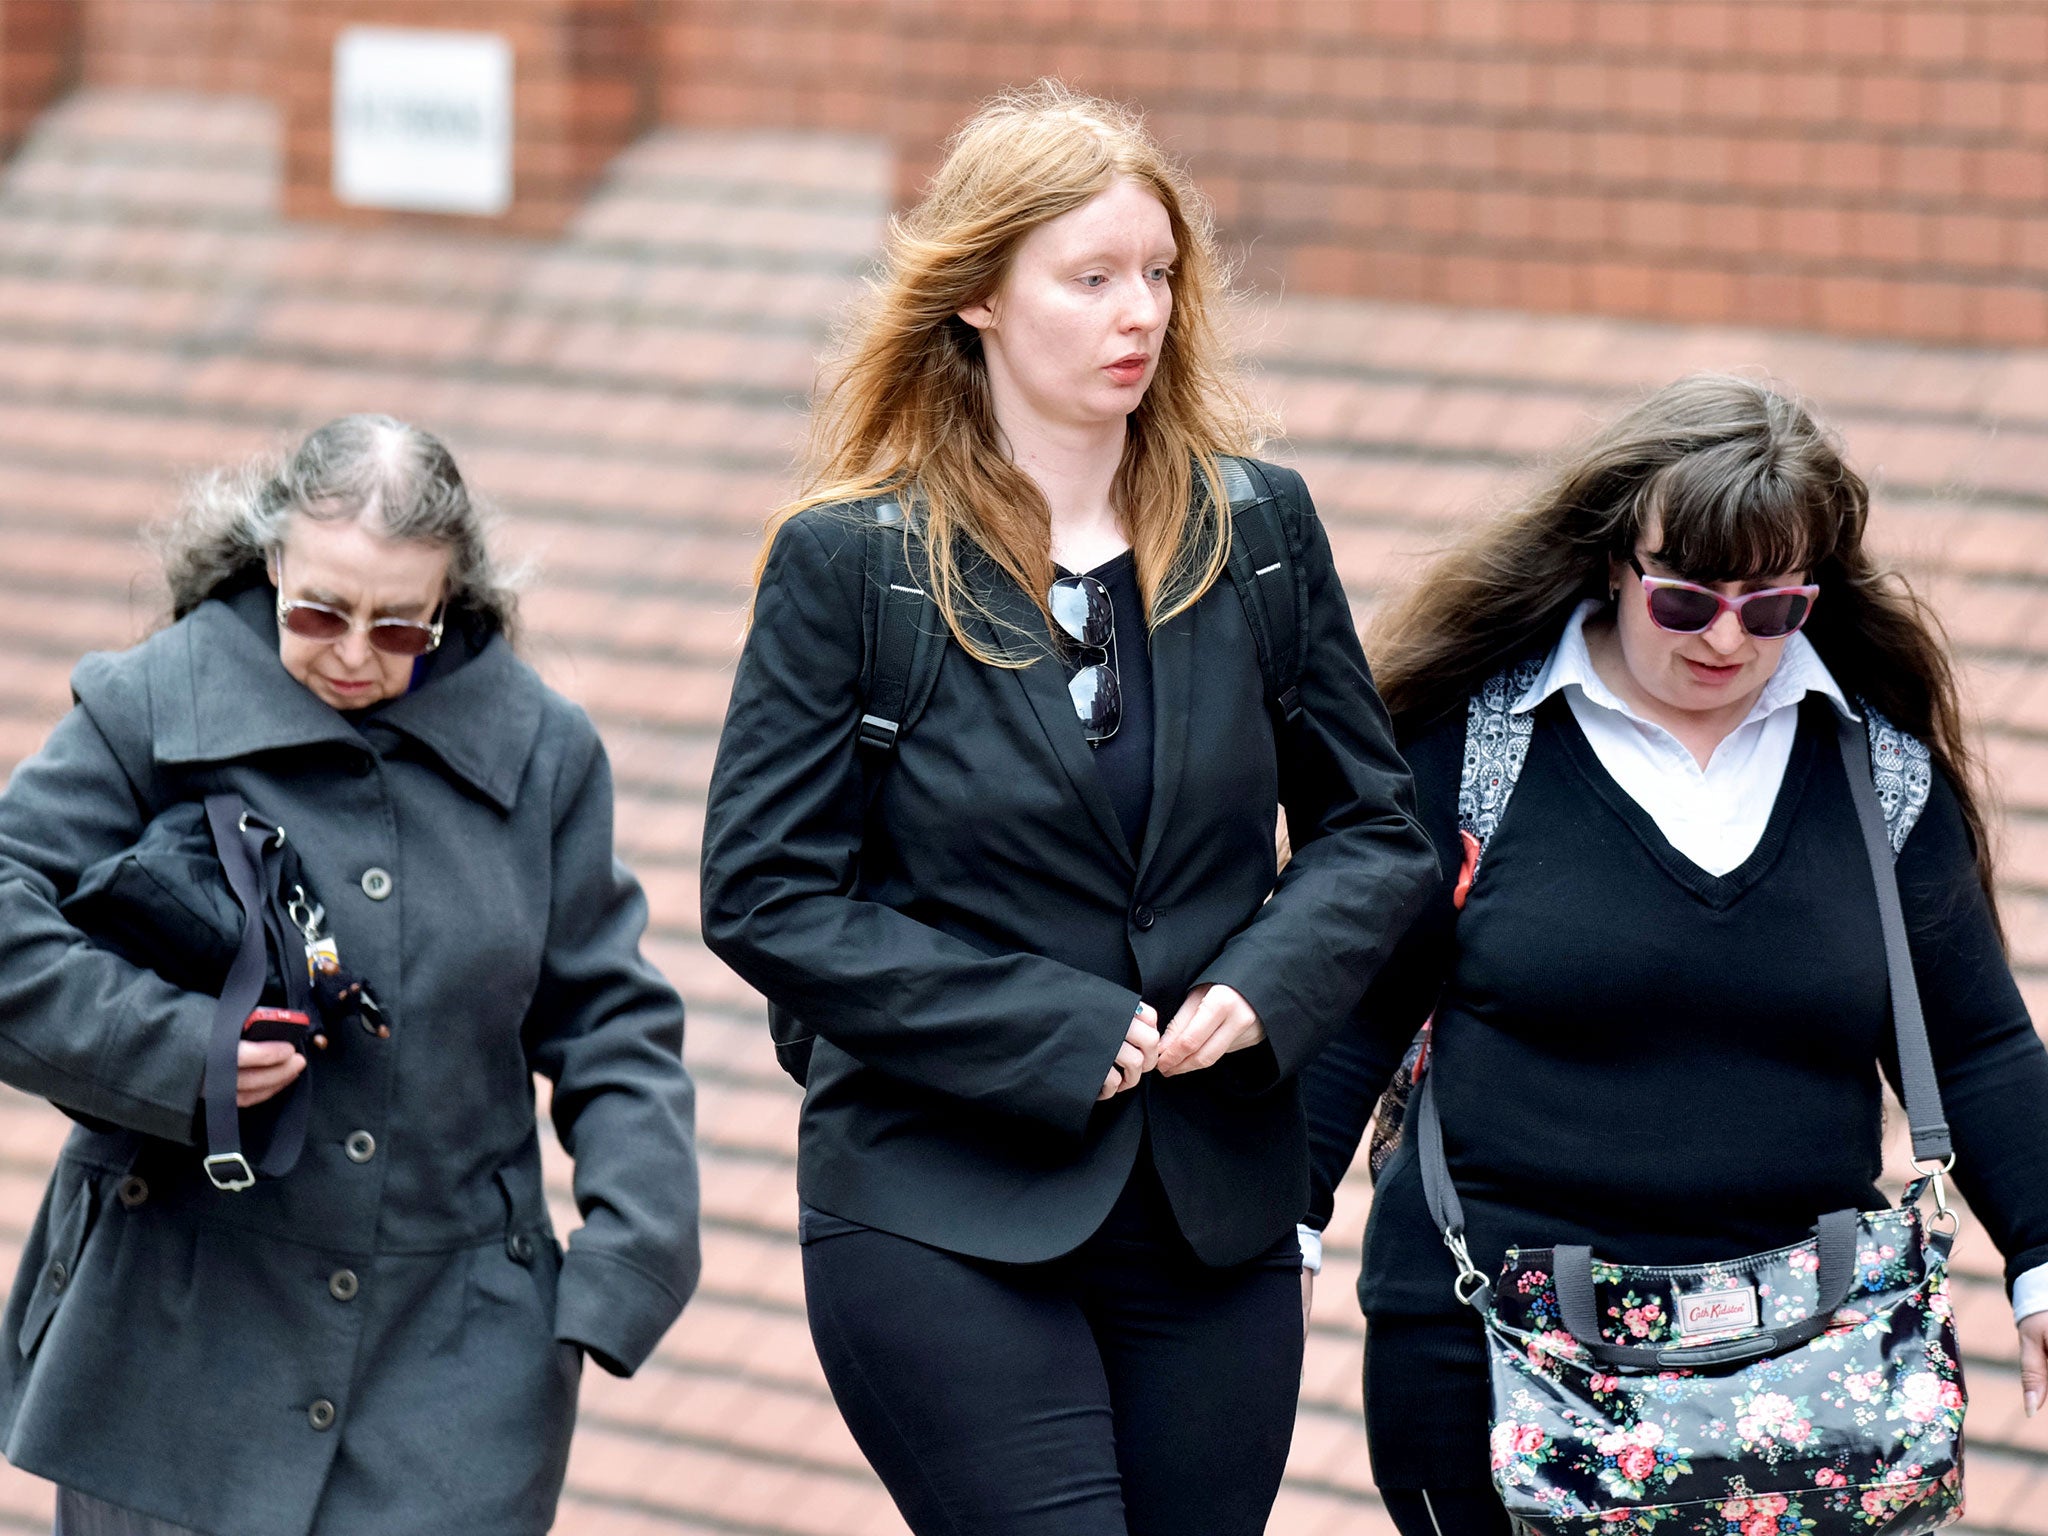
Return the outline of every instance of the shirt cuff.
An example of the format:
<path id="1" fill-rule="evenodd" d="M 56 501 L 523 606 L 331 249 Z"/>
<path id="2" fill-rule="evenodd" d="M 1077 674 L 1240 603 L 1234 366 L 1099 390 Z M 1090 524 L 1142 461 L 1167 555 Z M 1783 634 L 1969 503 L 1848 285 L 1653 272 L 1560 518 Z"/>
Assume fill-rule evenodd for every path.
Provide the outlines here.
<path id="1" fill-rule="evenodd" d="M 1322 1263 L 1322 1233 L 1306 1225 L 1298 1225 L 1296 1230 L 1302 1257 L 1302 1268 L 1312 1274 L 1319 1274 Z M 2048 1271 L 2048 1265 L 2044 1265 L 2041 1270 L 2031 1272 L 2025 1279 L 2032 1279 Z M 2048 1294 L 2037 1304 L 2044 1309 L 2048 1309 Z M 2048 1290 L 2048 1278 L 2043 1279 L 2044 1290 Z"/>
<path id="2" fill-rule="evenodd" d="M 2025 1272 L 2018 1277 L 2011 1292 L 2015 1323 L 2037 1312 L 2048 1311 L 2048 1264 L 2041 1264 Z"/>

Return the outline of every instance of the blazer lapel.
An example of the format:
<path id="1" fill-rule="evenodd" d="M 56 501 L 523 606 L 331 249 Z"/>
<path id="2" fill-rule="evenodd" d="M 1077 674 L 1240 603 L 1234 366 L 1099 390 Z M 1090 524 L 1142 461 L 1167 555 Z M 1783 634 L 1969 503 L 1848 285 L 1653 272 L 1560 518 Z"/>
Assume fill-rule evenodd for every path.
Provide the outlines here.
<path id="1" fill-rule="evenodd" d="M 1033 639 L 1041 648 L 1041 655 L 1029 666 L 1011 671 L 1037 717 L 1050 746 L 1102 834 L 1126 868 L 1134 866 L 1128 841 L 1096 766 L 1067 689 L 1065 669 L 1045 638 L 1045 621 L 1029 598 L 1005 574 L 992 570 L 980 594 L 998 624 L 981 623 L 984 640 L 999 651 L 1011 651 Z"/>
<path id="2" fill-rule="evenodd" d="M 1153 791 L 1137 873 L 1141 880 L 1156 854 L 1169 821 L 1181 777 L 1192 710 L 1194 679 L 1195 630 L 1200 603 L 1153 630 L 1150 651 L 1154 708 L 1153 765 Z"/>

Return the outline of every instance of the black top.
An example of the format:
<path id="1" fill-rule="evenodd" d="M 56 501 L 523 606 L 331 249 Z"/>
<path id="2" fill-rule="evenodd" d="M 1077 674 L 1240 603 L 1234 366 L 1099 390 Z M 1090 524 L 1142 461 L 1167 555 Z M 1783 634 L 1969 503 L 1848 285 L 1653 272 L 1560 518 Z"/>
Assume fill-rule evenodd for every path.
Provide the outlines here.
<path id="1" fill-rule="evenodd" d="M 1127 550 L 1085 573 L 1101 582 L 1109 595 L 1115 620 L 1114 660 L 1122 702 L 1120 723 L 1115 734 L 1095 747 L 1093 759 L 1133 851 L 1142 848 L 1152 796 L 1153 760 L 1153 706 L 1149 632 L 1132 551 Z M 1068 657 L 1070 678 L 1079 666 L 1096 660 L 1096 653 L 1074 650 Z M 1074 574 L 1055 566 L 1060 576 Z"/>
<path id="2" fill-rule="evenodd" d="M 1179 1228 L 1206 1263 L 1240 1263 L 1272 1247 L 1306 1208 L 1308 1152 L 1294 1074 L 1350 1010 L 1436 876 L 1322 529 L 1291 471 L 1271 469 L 1303 578 L 1304 722 L 1280 752 L 1245 611 L 1227 579 L 1151 635 L 1151 805 L 1135 851 L 1081 726 L 1034 598 L 985 561 L 971 573 L 990 617 L 968 619 L 989 646 L 1034 635 L 1047 651 L 1021 669 L 983 664 L 948 639 L 926 707 L 900 741 L 866 808 L 854 734 L 862 709 L 864 575 L 873 521 L 830 506 L 803 511 L 780 528 L 763 570 L 706 805 L 702 923 L 706 944 L 776 1005 L 816 1031 L 799 1133 L 799 1196 L 816 1210 L 958 1253 L 1006 1261 L 1048 1260 L 1087 1239 L 1122 1193 L 1145 1136 Z M 1146 1081 L 1102 1104 L 1096 1098 L 1140 1000 L 1168 1018 L 1197 983 L 1229 984 L 1260 1013 L 1268 1041 L 1203 1071 Z M 1284 788 L 1296 856 L 1276 878 L 1273 818 Z"/>
<path id="3" fill-rule="evenodd" d="M 1897 1081 L 1884 952 L 1874 889 L 1826 700 L 1804 703 L 1797 741 L 1767 828 L 1752 856 L 1721 878 L 1680 855 L 1606 771 L 1560 697 L 1542 705 L 1519 784 L 1460 915 L 1441 889 L 1341 1035 L 1304 1076 L 1315 1163 L 1315 1222 L 1324 1220 L 1376 1097 L 1434 1002 L 1433 1073 L 1475 1263 L 1491 1275 L 1506 1247 L 1585 1243 L 1613 1261 L 1657 1266 L 1726 1258 L 1799 1240 L 1823 1211 L 1880 1205 L 1882 1105 L 1876 1065 Z M 1896 862 L 1902 902 L 1962 1188 L 2016 1275 L 2048 1259 L 2048 1060 L 2010 975 L 1976 876 L 1973 850 L 1953 792 L 1937 771 L 1930 800 Z M 1393 1314 L 1455 1313 L 1452 1262 L 1426 1211 L 1412 1138 L 1405 1138 L 1374 1198 L 1359 1293 L 1368 1312 Z M 1462 713 L 1417 742 L 1410 753 L 1425 823 L 1448 868 L 1457 866 L 1456 802 L 1465 730 Z"/>

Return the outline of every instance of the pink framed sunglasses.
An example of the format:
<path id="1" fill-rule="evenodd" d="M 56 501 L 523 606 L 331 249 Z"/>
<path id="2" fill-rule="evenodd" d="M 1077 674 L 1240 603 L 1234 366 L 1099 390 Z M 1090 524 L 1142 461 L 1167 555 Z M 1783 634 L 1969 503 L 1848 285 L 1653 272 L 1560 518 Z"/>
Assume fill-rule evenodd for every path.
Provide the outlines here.
<path id="1" fill-rule="evenodd" d="M 1663 631 L 1680 634 L 1698 634 L 1710 628 L 1724 611 L 1732 611 L 1752 638 L 1781 639 L 1799 630 L 1809 617 L 1820 590 L 1817 585 L 1765 589 L 1730 599 L 1697 583 L 1648 575 L 1633 553 L 1628 562 L 1643 584 L 1650 621 Z"/>

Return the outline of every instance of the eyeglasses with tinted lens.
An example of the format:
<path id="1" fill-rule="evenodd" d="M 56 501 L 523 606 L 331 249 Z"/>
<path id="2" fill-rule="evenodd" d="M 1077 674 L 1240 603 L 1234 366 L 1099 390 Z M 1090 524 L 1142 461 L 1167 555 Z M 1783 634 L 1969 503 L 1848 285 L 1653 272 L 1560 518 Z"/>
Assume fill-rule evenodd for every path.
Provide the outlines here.
<path id="1" fill-rule="evenodd" d="M 1115 736 L 1121 720 L 1121 690 L 1116 669 L 1114 609 L 1107 588 L 1096 578 L 1084 575 L 1058 578 L 1048 593 L 1048 607 L 1057 626 L 1072 641 L 1083 648 L 1104 651 L 1105 660 L 1082 666 L 1069 682 L 1069 693 L 1091 748 Z"/>
<path id="2" fill-rule="evenodd" d="M 1634 554 L 1628 558 L 1645 591 L 1648 613 L 1654 625 L 1668 633 L 1701 634 L 1715 623 L 1723 611 L 1733 611 L 1748 634 L 1759 639 L 1782 639 L 1800 629 L 1809 617 L 1820 589 L 1817 585 L 1764 589 L 1731 599 L 1693 582 L 1648 575 Z"/>
<path id="3" fill-rule="evenodd" d="M 391 617 L 371 618 L 364 627 L 371 648 L 389 655 L 415 658 L 436 650 L 442 639 L 446 604 L 445 598 L 429 623 Z M 278 589 L 276 616 L 279 626 L 302 639 L 320 643 L 332 643 L 344 638 L 356 624 L 351 616 L 329 605 L 305 600 L 286 601 L 282 589 L 282 566 L 280 558 L 277 577 Z"/>

